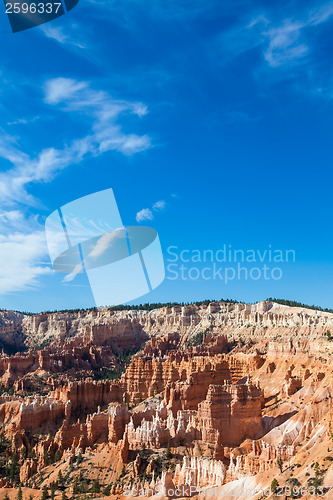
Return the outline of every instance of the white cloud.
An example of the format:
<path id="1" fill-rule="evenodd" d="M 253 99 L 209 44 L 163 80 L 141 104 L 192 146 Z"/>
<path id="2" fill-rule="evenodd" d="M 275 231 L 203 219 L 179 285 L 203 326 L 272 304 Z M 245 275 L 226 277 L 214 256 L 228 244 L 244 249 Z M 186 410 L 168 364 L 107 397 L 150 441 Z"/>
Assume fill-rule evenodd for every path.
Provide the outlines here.
<path id="1" fill-rule="evenodd" d="M 333 14 L 333 2 L 329 2 L 328 4 L 323 5 L 319 8 L 312 11 L 310 13 L 308 20 L 309 24 L 315 25 L 320 24 L 327 21 Z"/>
<path id="2" fill-rule="evenodd" d="M 18 210 L 10 210 L 12 211 L 8 211 L 1 213 L 0 214 L 0 229 L 3 224 L 16 224 L 24 221 L 24 217 L 23 213 Z"/>
<path id="3" fill-rule="evenodd" d="M 273 28 L 267 31 L 266 35 L 269 40 L 268 48 L 265 51 L 264 56 L 269 65 L 273 67 L 284 65 L 289 63 L 293 63 L 297 60 L 304 57 L 308 52 L 308 48 L 306 44 L 301 42 L 300 39 L 301 31 L 304 26 L 304 23 L 287 21 L 283 25 L 276 28 Z"/>
<path id="4" fill-rule="evenodd" d="M 99 258 L 101 256 L 108 250 L 112 247 L 115 241 L 115 240 L 122 239 L 125 232 L 121 231 L 114 231 L 109 233 L 108 233 L 101 236 L 98 240 L 95 246 L 91 252 L 89 253 L 89 257 L 95 259 Z"/>
<path id="5" fill-rule="evenodd" d="M 62 105 L 64 110 L 69 111 L 83 112 L 89 116 L 91 116 L 99 123 L 109 122 L 118 118 L 121 113 L 129 112 L 139 117 L 145 116 L 148 112 L 148 108 L 144 103 L 140 102 L 121 100 L 112 98 L 106 91 L 92 89 L 89 82 L 60 77 L 54 79 L 48 80 L 43 87 L 45 96 L 44 99 L 46 103 L 53 105 Z"/>
<path id="6" fill-rule="evenodd" d="M 85 49 L 87 47 L 81 43 L 77 42 L 74 36 L 70 37 L 67 30 L 66 34 L 63 27 L 55 26 L 51 24 L 42 25 L 40 28 L 45 35 L 45 36 L 54 40 L 62 45 L 68 44 L 81 49 Z M 66 29 L 69 30 L 67 25 Z"/>
<path id="7" fill-rule="evenodd" d="M 145 220 L 153 220 L 154 218 L 154 213 L 152 212 L 158 212 L 164 210 L 166 206 L 166 202 L 163 200 L 159 200 L 153 204 L 152 209 L 147 208 L 143 209 L 136 214 L 136 219 L 139 223 Z"/>
<path id="8" fill-rule="evenodd" d="M 59 78 L 52 79 L 46 82 L 44 86 L 45 100 L 46 103 L 54 105 L 77 96 L 80 91 L 87 88 L 87 82 L 80 82 L 73 79 L 59 77 Z"/>
<path id="9" fill-rule="evenodd" d="M 311 11 L 305 8 L 303 10 L 298 9 L 296 15 L 289 10 L 288 14 L 281 18 L 279 14 L 272 9 L 267 8 L 265 12 L 258 12 L 250 18 L 244 19 L 228 31 L 224 30 L 218 37 L 219 57 L 226 61 L 243 53 L 258 48 L 262 53 L 265 61 L 271 68 L 288 68 L 293 65 L 307 62 L 313 50 L 311 43 L 314 30 L 317 26 L 326 22 L 333 17 L 333 2 L 329 2 L 317 9 Z"/>
<path id="10" fill-rule="evenodd" d="M 146 220 L 153 220 L 153 214 L 151 210 L 147 208 L 143 209 L 136 214 L 136 221 L 139 223 Z"/>
<path id="11" fill-rule="evenodd" d="M 95 245 L 88 255 L 88 259 L 97 259 L 102 256 L 115 244 L 116 240 L 123 239 L 125 234 L 123 230 L 117 231 L 107 228 L 112 231 L 105 234 L 100 237 Z M 83 268 L 81 262 L 74 267 L 72 272 L 64 277 L 63 282 L 65 283 L 73 281 L 78 274 L 83 272 Z"/>
<path id="12" fill-rule="evenodd" d="M 74 268 L 72 273 L 65 275 L 65 276 L 62 281 L 63 283 L 67 283 L 72 281 L 76 278 L 77 274 L 78 274 L 83 272 L 83 268 L 82 263 L 78 263 Z"/>
<path id="13" fill-rule="evenodd" d="M 40 278 L 53 272 L 49 261 L 44 228 L 34 217 L 26 217 L 22 211 L 18 210 L 0 211 L 0 262 L 2 263 L 0 277 L 0 295 L 24 290 L 38 285 Z"/>
<path id="14" fill-rule="evenodd" d="M 316 10 L 309 12 L 302 18 L 296 20 L 290 19 L 286 19 L 278 25 L 265 30 L 263 34 L 268 42 L 268 46 L 264 53 L 265 59 L 271 67 L 275 67 L 292 64 L 296 62 L 301 62 L 309 52 L 310 48 L 304 34 L 304 29 L 313 27 L 326 22 L 333 16 L 333 3 L 331 2 Z"/>
<path id="15" fill-rule="evenodd" d="M 89 150 L 92 154 L 97 155 L 111 150 L 115 150 L 129 156 L 147 149 L 151 147 L 151 141 L 148 135 L 125 134 L 115 122 L 121 114 L 126 113 L 134 114 L 140 118 L 147 114 L 148 110 L 146 105 L 140 102 L 133 102 L 113 99 L 107 92 L 93 90 L 87 82 L 79 82 L 75 80 L 63 78 L 57 78 L 47 81 L 44 87 L 45 97 L 45 102 L 55 105 L 62 105 L 64 110 L 68 112 L 82 112 L 93 119 L 92 128 L 92 135 L 88 136 L 90 144 Z"/>
<path id="16" fill-rule="evenodd" d="M 143 209 L 136 214 L 136 219 L 139 223 L 146 220 L 153 220 L 154 218 L 154 213 L 152 212 L 158 212 L 162 210 L 166 207 L 166 203 L 164 200 L 160 200 L 153 204 L 152 209 L 147 208 Z"/>
<path id="17" fill-rule="evenodd" d="M 155 211 L 163 210 L 165 208 L 166 204 L 167 203 L 163 200 L 159 200 L 161 201 L 157 201 L 152 207 L 154 211 Z"/>
<path id="18" fill-rule="evenodd" d="M 147 113 L 147 108 L 143 103 L 114 100 L 105 92 L 91 89 L 89 83 L 65 78 L 58 78 L 47 81 L 44 87 L 46 104 L 60 107 L 66 113 L 79 113 L 88 117 L 89 129 L 86 135 L 72 140 L 62 148 L 50 147 L 42 150 L 34 156 L 29 155 L 20 149 L 17 137 L 0 134 L 0 155 L 8 164 L 8 169 L 0 173 L 0 259 L 2 263 L 0 278 L 0 294 L 15 292 L 37 285 L 40 277 L 52 271 L 50 267 L 43 226 L 36 221 L 30 219 L 18 208 L 24 204 L 37 207 L 40 203 L 28 191 L 30 184 L 50 182 L 60 171 L 69 166 L 82 161 L 87 155 L 100 157 L 104 152 L 113 150 L 129 156 L 152 147 L 149 135 L 139 135 L 124 132 L 116 122 L 121 113 L 129 113 L 141 117 Z"/>
<path id="19" fill-rule="evenodd" d="M 35 117 L 27 118 L 19 118 L 12 122 L 8 122 L 7 125 L 24 125 L 35 122 L 36 121 L 39 119 L 39 116 L 33 116 Z"/>
<path id="20" fill-rule="evenodd" d="M 128 156 L 132 155 L 150 148 L 151 144 L 150 138 L 146 135 L 142 136 L 138 136 L 133 134 L 127 135 L 121 133 L 118 127 L 110 127 L 103 130 L 97 130 L 95 136 L 99 153 L 103 153 L 112 150 L 116 150 Z"/>
<path id="21" fill-rule="evenodd" d="M 44 231 L 36 231 L 29 234 L 17 233 L 6 235 L 0 235 L 0 261 L 2 262 L 0 278 L 0 294 L 4 294 L 24 290 L 38 284 L 38 280 L 43 276 L 52 272 L 51 268 L 45 265 L 41 262 L 47 255 Z"/>
<path id="22" fill-rule="evenodd" d="M 46 104 L 61 106 L 64 112 L 71 113 L 82 112 L 91 120 L 91 128 L 86 136 L 73 140 L 61 150 L 53 147 L 42 150 L 36 157 L 31 157 L 20 150 L 15 137 L 4 135 L 0 138 L 0 156 L 12 164 L 13 168 L 0 173 L 0 185 L 1 205 L 17 202 L 36 205 L 36 200 L 27 191 L 27 186 L 32 183 L 49 182 L 64 168 L 82 161 L 86 155 L 99 156 L 104 153 L 113 150 L 129 156 L 151 148 L 151 141 L 149 136 L 123 132 L 121 128 L 116 122 L 121 114 L 127 112 L 140 117 L 147 113 L 147 108 L 143 103 L 116 100 L 112 99 L 107 92 L 92 90 L 87 82 L 64 78 L 56 78 L 46 82 L 44 89 Z"/>
<path id="23" fill-rule="evenodd" d="M 141 117 L 145 116 L 148 112 L 148 109 L 146 105 L 142 103 L 138 102 L 134 103 L 133 104 L 133 111 L 137 116 Z"/>
<path id="24" fill-rule="evenodd" d="M 0 156 L 12 163 L 13 168 L 0 173 L 0 191 L 1 199 L 0 206 L 12 205 L 16 203 L 23 203 L 35 206 L 39 203 L 28 193 L 26 189 L 29 184 L 34 183 L 49 182 L 64 168 L 72 164 L 79 163 L 87 152 L 91 150 L 89 142 L 86 138 L 74 141 L 69 146 L 62 150 L 58 150 L 54 148 L 49 148 L 41 151 L 36 158 L 32 158 L 18 149 L 13 143 L 12 138 L 7 136 L 0 138 Z"/>

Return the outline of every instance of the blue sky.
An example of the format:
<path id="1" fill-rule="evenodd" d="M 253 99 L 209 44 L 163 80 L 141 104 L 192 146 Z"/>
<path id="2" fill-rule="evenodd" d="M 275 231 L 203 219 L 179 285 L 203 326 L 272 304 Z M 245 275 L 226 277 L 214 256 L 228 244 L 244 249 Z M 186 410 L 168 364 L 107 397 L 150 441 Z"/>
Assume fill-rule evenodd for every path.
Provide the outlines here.
<path id="1" fill-rule="evenodd" d="M 158 231 L 165 258 L 167 279 L 159 287 L 135 302 L 184 301 L 226 297 L 252 302 L 273 296 L 333 307 L 332 168 L 333 74 L 333 2 L 280 2 L 200 0 L 140 0 L 116 1 L 82 0 L 70 13 L 45 25 L 14 35 L 2 30 L 1 58 L 0 121 L 0 307 L 31 311 L 91 306 L 92 297 L 83 276 L 67 283 L 61 274 L 52 271 L 45 240 L 44 225 L 46 217 L 57 208 L 75 199 L 106 188 L 113 188 L 123 222 L 128 225 L 148 224 Z M 293 249 L 296 261 L 280 264 L 282 279 L 234 279 L 228 282 L 216 279 L 170 279 L 168 247 L 178 247 L 177 252 L 209 249 L 216 252 L 225 245 L 244 250 Z M 206 263 L 186 263 L 201 270 Z"/>

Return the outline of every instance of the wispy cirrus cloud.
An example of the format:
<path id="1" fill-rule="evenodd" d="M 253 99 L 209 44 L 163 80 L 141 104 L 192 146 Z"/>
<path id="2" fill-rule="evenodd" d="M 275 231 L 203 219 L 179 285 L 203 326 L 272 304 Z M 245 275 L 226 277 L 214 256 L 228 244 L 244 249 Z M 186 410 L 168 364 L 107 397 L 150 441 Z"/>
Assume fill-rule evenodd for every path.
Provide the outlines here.
<path id="1" fill-rule="evenodd" d="M 27 187 L 33 183 L 49 182 L 61 171 L 71 165 L 79 163 L 88 155 L 96 157 L 110 151 L 116 151 L 128 156 L 147 150 L 151 147 L 151 138 L 147 135 L 140 135 L 124 132 L 117 121 L 121 114 L 129 113 L 140 118 L 147 114 L 147 108 L 143 103 L 117 100 L 112 99 L 107 92 L 93 90 L 88 83 L 66 78 L 56 78 L 46 82 L 44 86 L 44 100 L 47 105 L 60 107 L 63 112 L 84 114 L 90 121 L 90 129 L 85 136 L 73 139 L 63 148 L 52 147 L 41 150 L 34 158 L 20 149 L 18 138 L 7 134 L 0 135 L 0 157 L 8 161 L 13 167 L 0 173 L 0 185 L 1 205 L 13 203 L 23 203 L 36 205 L 36 200 L 29 194 Z"/>
<path id="2" fill-rule="evenodd" d="M 26 124 L 37 122 L 35 121 L 39 120 L 39 116 L 32 116 L 34 117 L 26 118 L 17 118 L 15 121 L 11 122 L 7 122 L 7 125 L 11 126 L 12 125 L 28 125 Z"/>
<path id="3" fill-rule="evenodd" d="M 0 234 L 0 261 L 6 265 L 1 266 L 0 281 L 0 294 L 5 294 L 20 291 L 37 286 L 41 277 L 48 274 L 52 273 L 51 268 L 40 261 L 46 257 L 45 246 L 45 235 L 43 230 L 27 233 L 15 233 L 7 235 Z"/>
<path id="4" fill-rule="evenodd" d="M 92 118 L 92 134 L 86 137 L 90 144 L 89 149 L 91 154 L 98 155 L 108 151 L 115 150 L 129 156 L 147 149 L 151 148 L 151 140 L 148 135 L 126 134 L 116 122 L 121 114 L 133 114 L 140 118 L 147 114 L 147 106 L 140 102 L 133 102 L 113 99 L 107 92 L 94 90 L 90 87 L 89 83 L 65 78 L 59 78 L 48 81 L 44 86 L 45 98 L 45 102 L 52 105 L 58 105 L 62 107 L 63 111 L 75 113 L 76 112 L 83 113 Z"/>
<path id="5" fill-rule="evenodd" d="M 125 100 L 113 99 L 108 92 L 93 89 L 88 81 L 80 81 L 73 79 L 60 77 L 46 81 L 44 86 L 45 102 L 51 105 L 62 105 L 64 111 L 83 112 L 94 117 L 99 121 L 106 121 L 111 119 L 115 119 L 122 113 L 129 112 L 141 118 L 148 113 L 148 109 L 146 105 L 141 102 L 134 102 Z"/>
<path id="6" fill-rule="evenodd" d="M 7 265 L 1 267 L 0 280 L 0 294 L 23 290 L 30 286 L 36 286 L 40 277 L 51 272 L 45 238 L 43 225 L 33 218 L 27 216 L 22 206 L 37 207 L 40 201 L 30 194 L 30 187 L 34 184 L 51 182 L 62 170 L 80 162 L 89 156 L 97 157 L 109 151 L 115 151 L 127 156 L 131 156 L 152 146 L 148 135 L 140 135 L 125 132 L 117 121 L 122 114 L 129 114 L 141 119 L 147 112 L 147 108 L 143 103 L 112 99 L 107 92 L 92 89 L 88 82 L 64 78 L 57 78 L 46 81 L 43 89 L 45 106 L 56 108 L 60 113 L 85 115 L 88 129 L 85 135 L 70 140 L 65 146 L 45 148 L 33 155 L 23 151 L 20 145 L 20 138 L 3 133 L 0 137 L 0 157 L 8 168 L 0 172 L 0 260 Z"/>
<path id="7" fill-rule="evenodd" d="M 53 272 L 50 266 L 46 247 L 44 227 L 33 217 L 28 217 L 25 213 L 18 209 L 12 210 L 7 210 L 0 209 L 0 260 L 2 263 L 0 275 L 0 295 L 4 294 L 13 293 L 38 286 L 40 278 Z"/>
<path id="8" fill-rule="evenodd" d="M 0 192 L 1 198 L 0 207 L 8 205 L 25 204 L 34 206 L 38 205 L 38 201 L 29 193 L 27 189 L 30 184 L 37 183 L 49 182 L 63 169 L 72 164 L 79 163 L 88 152 L 90 148 L 89 140 L 85 138 L 73 141 L 69 146 L 63 149 L 49 148 L 42 150 L 35 158 L 20 150 L 16 143 L 14 138 L 6 135 L 0 138 L 0 157 L 6 160 L 12 164 L 12 168 L 0 173 Z"/>
<path id="9" fill-rule="evenodd" d="M 314 26 L 320 24 L 329 20 L 333 15 L 333 2 L 329 2 L 315 9 L 311 10 L 308 17 L 308 21 L 310 24 Z"/>
<path id="10" fill-rule="evenodd" d="M 244 17 L 230 28 L 219 35 L 217 40 L 227 62 L 232 57 L 236 57 L 248 51 L 255 49 L 260 51 L 265 62 L 270 68 L 287 68 L 293 65 L 306 62 L 313 49 L 312 36 L 316 27 L 329 21 L 333 15 L 333 2 L 329 2 L 315 9 L 310 10 L 305 7 L 292 11 L 291 7 L 282 18 L 281 13 L 276 11 L 274 5 L 262 11 L 256 10 Z"/>
<path id="11" fill-rule="evenodd" d="M 264 32 L 268 45 L 264 52 L 264 58 L 271 67 L 276 67 L 285 65 L 294 64 L 304 58 L 308 54 L 309 48 L 306 43 L 302 41 L 301 34 L 304 24 L 298 21 L 285 20 L 281 26 L 271 28 L 266 32 Z"/>
<path id="12" fill-rule="evenodd" d="M 306 12 L 301 18 L 293 19 L 288 18 L 284 20 L 276 26 L 271 27 L 263 33 L 268 42 L 268 46 L 264 52 L 264 56 L 269 65 L 273 67 L 294 64 L 304 59 L 311 50 L 311 44 L 309 38 L 305 34 L 307 30 L 312 30 L 321 24 L 325 23 L 331 19 L 333 15 L 333 3 L 331 2 L 314 10 Z"/>
<path id="13" fill-rule="evenodd" d="M 60 77 L 58 78 L 52 79 L 45 82 L 44 87 L 44 101 L 48 104 L 54 105 L 59 104 L 65 101 L 74 100 L 80 101 L 79 94 L 83 90 L 87 88 L 87 82 L 74 80 L 74 79 Z"/>
<path id="14" fill-rule="evenodd" d="M 41 26 L 40 29 L 44 34 L 48 38 L 52 39 L 62 45 L 68 45 L 74 47 L 74 48 L 85 49 L 86 45 L 82 42 L 77 41 L 77 31 L 71 35 L 70 35 L 68 31 L 68 26 L 66 29 L 67 31 L 65 32 L 65 28 L 62 26 L 55 26 L 51 23 L 52 24 L 46 24 Z"/>

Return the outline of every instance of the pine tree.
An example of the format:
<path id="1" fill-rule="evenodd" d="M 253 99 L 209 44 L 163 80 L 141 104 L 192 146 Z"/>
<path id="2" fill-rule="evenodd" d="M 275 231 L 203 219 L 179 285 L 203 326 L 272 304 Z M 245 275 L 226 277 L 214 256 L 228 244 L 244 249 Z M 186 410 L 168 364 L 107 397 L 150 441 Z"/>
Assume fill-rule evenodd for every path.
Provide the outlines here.
<path id="1" fill-rule="evenodd" d="M 274 494 L 279 486 L 279 484 L 276 478 L 274 478 L 271 484 L 271 492 Z"/>
<path id="2" fill-rule="evenodd" d="M 63 476 L 61 470 L 59 470 L 58 477 L 58 488 L 62 490 L 63 489 L 64 489 L 65 484 Z"/>
<path id="3" fill-rule="evenodd" d="M 17 500 L 22 500 L 23 498 L 22 488 L 20 484 L 18 491 L 17 498 Z"/>
<path id="4" fill-rule="evenodd" d="M 41 500 L 47 500 L 49 496 L 47 487 L 46 485 L 43 489 L 43 492 Z"/>
<path id="5" fill-rule="evenodd" d="M 47 466 L 52 464 L 52 459 L 50 451 L 49 450 L 45 452 L 44 457 L 44 461 L 46 465 Z"/>
<path id="6" fill-rule="evenodd" d="M 282 473 L 283 469 L 283 462 L 280 454 L 277 460 L 277 464 L 281 473 Z"/>
<path id="7" fill-rule="evenodd" d="M 171 459 L 172 458 L 172 454 L 170 450 L 170 439 L 168 442 L 166 457 L 167 459 Z"/>
<path id="8" fill-rule="evenodd" d="M 314 467 L 315 469 L 315 474 L 314 485 L 316 494 L 318 493 L 318 489 L 322 482 L 320 478 L 319 471 L 319 464 L 320 463 L 316 462 Z"/>
<path id="9" fill-rule="evenodd" d="M 74 481 L 73 489 L 73 493 L 74 495 L 78 493 L 79 493 L 80 488 L 79 487 L 78 480 L 77 476 Z"/>
<path id="10" fill-rule="evenodd" d="M 105 496 L 109 496 L 111 495 L 110 490 L 111 492 L 111 485 L 106 486 L 103 490 L 102 493 Z"/>
<path id="11" fill-rule="evenodd" d="M 18 458 L 16 454 L 17 453 L 14 453 L 11 458 L 10 473 L 10 477 L 14 482 L 18 482 L 19 480 L 19 473 Z"/>
<path id="12" fill-rule="evenodd" d="M 95 493 L 100 493 L 100 484 L 98 479 L 94 479 L 92 488 L 92 492 Z"/>
<path id="13" fill-rule="evenodd" d="M 55 484 L 53 481 L 51 484 L 51 499 L 54 500 L 55 496 L 56 486 L 55 488 Z"/>

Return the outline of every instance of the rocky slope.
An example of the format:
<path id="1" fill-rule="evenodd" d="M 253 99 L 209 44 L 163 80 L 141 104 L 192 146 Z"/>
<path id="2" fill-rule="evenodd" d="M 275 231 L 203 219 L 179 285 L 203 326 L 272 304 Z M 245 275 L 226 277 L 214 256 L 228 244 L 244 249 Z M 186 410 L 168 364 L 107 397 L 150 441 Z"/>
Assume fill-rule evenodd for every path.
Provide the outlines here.
<path id="1" fill-rule="evenodd" d="M 293 308 L 266 301 L 255 305 L 222 303 L 157 309 L 153 311 L 99 311 L 44 314 L 29 316 L 7 312 L 0 313 L 0 341 L 4 344 L 29 349 L 12 355 L 2 353 L 0 360 L 0 380 L 2 391 L 0 398 L 0 499 L 7 493 L 15 499 L 20 481 L 25 495 L 40 498 L 45 487 L 54 489 L 55 498 L 94 496 L 99 497 L 154 496 L 160 488 L 167 497 L 203 497 L 215 487 L 214 495 L 226 498 L 269 498 L 276 479 L 284 497 L 296 497 L 302 485 L 302 498 L 325 494 L 333 483 L 333 419 L 332 390 L 333 314 L 301 308 Z"/>

